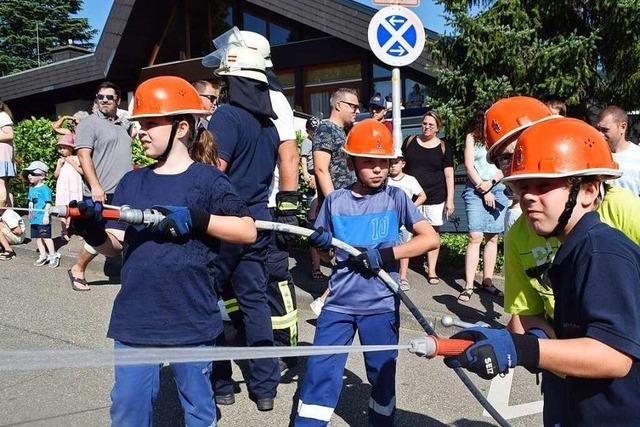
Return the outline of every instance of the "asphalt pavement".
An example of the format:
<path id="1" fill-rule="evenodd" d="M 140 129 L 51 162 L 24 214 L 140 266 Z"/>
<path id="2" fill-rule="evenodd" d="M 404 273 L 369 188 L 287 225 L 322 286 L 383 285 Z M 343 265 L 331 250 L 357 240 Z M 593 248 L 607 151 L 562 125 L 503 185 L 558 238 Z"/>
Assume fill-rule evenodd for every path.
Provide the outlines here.
<path id="1" fill-rule="evenodd" d="M 16 246 L 17 258 L 0 263 L 0 349 L 89 349 L 112 348 L 112 341 L 105 337 L 113 300 L 119 289 L 116 261 L 106 262 L 100 255 L 86 272 L 92 291 L 76 292 L 71 289 L 67 273 L 83 243 L 77 236 L 70 243 L 60 248 L 63 258 L 60 268 L 32 266 L 37 256 L 33 242 Z M 72 368 L 32 371 L 0 372 L 0 426 L 109 426 L 110 391 L 113 379 L 113 369 L 107 368 Z M 398 358 L 396 426 L 475 426 L 496 425 L 495 421 L 487 415 L 457 377 L 439 358 L 430 361 L 401 350 Z M 419 268 L 410 271 L 409 279 L 413 286 L 408 295 L 441 335 L 449 336 L 457 330 L 442 327 L 439 322 L 442 315 L 453 315 L 469 322 L 484 321 L 494 326 L 503 325 L 509 319 L 502 311 L 502 299 L 480 291 L 474 295 L 470 303 L 459 303 L 456 298 L 463 285 L 462 273 L 443 266 L 440 270 L 443 283 L 429 286 Z M 220 406 L 219 426 L 288 426 L 294 416 L 298 389 L 304 375 L 304 357 L 299 366 L 283 375 L 274 411 L 258 412 L 253 402 L 249 400 L 240 365 L 234 363 L 234 377 L 238 382 L 235 406 Z M 472 381 L 513 426 L 541 425 L 541 396 L 534 376 L 518 367 L 513 374 L 487 382 L 471 374 Z M 369 391 L 362 355 L 350 355 L 344 374 L 344 384 L 340 400 L 331 422 L 332 426 L 366 426 Z M 300 345 L 310 345 L 313 340 L 315 320 L 308 303 L 324 289 L 325 282 L 311 279 L 307 251 L 293 251 L 290 264 L 296 283 L 300 318 L 299 325 Z M 169 368 L 162 370 L 161 388 L 156 406 L 154 426 L 183 426 L 182 413 Z M 423 335 L 419 325 L 408 311 L 402 308 L 401 344 Z M 495 286 L 502 287 L 502 282 L 497 277 Z"/>

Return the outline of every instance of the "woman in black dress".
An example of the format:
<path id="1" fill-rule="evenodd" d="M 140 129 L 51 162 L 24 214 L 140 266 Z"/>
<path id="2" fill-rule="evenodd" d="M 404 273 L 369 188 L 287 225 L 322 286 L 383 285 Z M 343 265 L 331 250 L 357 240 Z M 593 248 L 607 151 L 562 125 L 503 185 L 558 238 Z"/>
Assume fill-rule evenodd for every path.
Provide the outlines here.
<path id="1" fill-rule="evenodd" d="M 442 127 L 442 121 L 437 113 L 429 110 L 422 118 L 422 134 L 408 137 L 403 143 L 402 150 L 406 163 L 405 172 L 415 177 L 423 188 L 427 197 L 426 201 L 419 209 L 437 232 L 445 219 L 452 215 L 455 209 L 454 204 L 454 180 L 453 155 L 451 147 L 443 140 L 437 137 L 437 133 Z M 436 270 L 439 248 L 427 253 L 428 269 L 428 284 L 437 285 L 440 281 Z"/>

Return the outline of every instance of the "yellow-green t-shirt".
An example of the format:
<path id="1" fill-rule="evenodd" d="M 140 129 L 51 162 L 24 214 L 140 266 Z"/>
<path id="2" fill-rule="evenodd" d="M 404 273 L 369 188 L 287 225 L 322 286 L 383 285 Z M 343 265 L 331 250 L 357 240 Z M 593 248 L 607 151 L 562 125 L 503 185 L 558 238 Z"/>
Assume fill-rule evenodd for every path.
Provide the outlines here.
<path id="1" fill-rule="evenodd" d="M 521 215 L 504 237 L 505 259 L 505 311 L 512 314 L 525 315 L 538 315 L 544 313 L 548 319 L 553 319 L 554 307 L 554 298 L 552 289 L 543 285 L 535 278 L 533 268 L 552 262 L 560 243 L 556 238 L 546 238 L 536 235 L 527 222 L 525 217 Z M 597 210 L 600 216 L 601 221 L 621 231 L 636 244 L 640 244 L 640 197 L 636 196 L 627 190 L 617 186 L 611 186 L 606 193 L 604 199 Z"/>

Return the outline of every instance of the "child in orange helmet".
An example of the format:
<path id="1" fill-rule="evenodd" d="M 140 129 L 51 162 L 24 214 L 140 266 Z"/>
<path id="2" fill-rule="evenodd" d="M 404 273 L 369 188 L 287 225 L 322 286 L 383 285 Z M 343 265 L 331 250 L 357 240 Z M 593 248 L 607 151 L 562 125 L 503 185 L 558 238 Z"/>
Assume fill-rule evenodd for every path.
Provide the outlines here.
<path id="1" fill-rule="evenodd" d="M 625 235 L 603 223 L 595 211 L 602 200 L 604 180 L 619 176 L 620 172 L 603 137 L 593 128 L 580 120 L 563 118 L 536 123 L 520 135 L 515 146 L 510 173 L 503 181 L 510 183 L 519 196 L 524 218 L 537 235 L 545 237 L 556 236 L 562 243 L 550 266 L 541 277 L 541 282 L 555 297 L 554 317 L 551 323 L 540 323 L 540 328 L 531 328 L 523 335 L 513 333 L 506 329 L 471 328 L 456 334 L 455 338 L 471 339 L 476 342 L 459 356 L 446 358 L 445 363 L 451 367 L 462 366 L 488 379 L 519 365 L 533 372 L 541 369 L 566 375 L 563 390 L 549 390 L 560 402 L 560 425 L 636 425 L 640 396 L 637 390 L 640 375 L 640 248 Z"/>
<path id="2" fill-rule="evenodd" d="M 178 77 L 164 76 L 145 81 L 136 89 L 132 119 L 139 121 L 141 128 L 139 135 L 146 155 L 158 160 L 153 166 L 132 171 L 125 175 L 115 191 L 114 203 L 140 209 L 154 208 L 167 215 L 162 222 L 151 229 L 112 221 L 107 222 L 106 229 L 98 225 L 101 218 L 102 204 L 89 201 L 76 203 L 85 216 L 73 223 L 86 241 L 101 253 L 112 257 L 123 252 L 122 287 L 115 299 L 107 336 L 114 339 L 116 349 L 170 346 L 197 347 L 214 345 L 214 341 L 222 331 L 222 321 L 218 307 L 213 267 L 222 241 L 244 244 L 252 243 L 256 237 L 256 228 L 245 203 L 236 195 L 227 177 L 213 166 L 195 162 L 189 153 L 202 142 L 196 138 L 196 116 L 207 113 L 195 89 L 186 81 Z M 116 363 L 111 412 L 112 424 L 116 426 L 135 425 L 151 425 L 153 403 L 159 390 L 159 365 L 120 366 Z M 216 424 L 216 412 L 210 377 L 212 362 L 171 364 L 183 409 L 185 424 L 191 426 L 210 426 Z"/>
<path id="3" fill-rule="evenodd" d="M 319 212 L 315 224 L 317 230 L 310 238 L 310 243 L 322 250 L 329 250 L 333 236 L 353 246 L 363 248 L 361 256 L 351 257 L 340 249 L 336 249 L 336 266 L 329 281 L 329 294 L 317 321 L 314 345 L 351 345 L 357 329 L 361 344 L 398 344 L 399 325 L 398 297 L 374 276 L 381 269 L 388 270 L 397 281 L 398 260 L 420 255 L 438 246 L 439 240 L 437 234 L 416 208 L 403 190 L 386 185 L 390 161 L 396 157 L 391 134 L 384 125 L 373 119 L 367 119 L 353 128 L 349 134 L 343 150 L 349 155 L 348 166 L 356 172 L 357 182 L 349 187 L 335 191 L 328 195 Z M 338 401 L 342 387 L 343 369 L 346 362 L 346 354 L 309 357 L 295 422 L 295 426 L 314 426 L 327 425 Z M 395 363 L 398 351 L 365 352 L 365 363 L 372 388 L 369 404 L 369 424 L 376 426 L 392 426 L 395 410 Z M 414 238 L 403 244 L 398 244 L 398 232 L 401 226 L 414 233 Z"/>

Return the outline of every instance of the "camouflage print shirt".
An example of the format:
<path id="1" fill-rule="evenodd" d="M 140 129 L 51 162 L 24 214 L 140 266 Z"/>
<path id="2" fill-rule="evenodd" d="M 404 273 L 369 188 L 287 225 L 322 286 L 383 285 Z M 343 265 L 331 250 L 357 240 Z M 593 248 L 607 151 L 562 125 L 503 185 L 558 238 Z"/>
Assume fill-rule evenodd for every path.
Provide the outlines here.
<path id="1" fill-rule="evenodd" d="M 323 120 L 318 127 L 314 136 L 313 141 L 312 150 L 317 151 L 322 150 L 330 153 L 331 157 L 329 167 L 330 176 L 335 190 L 341 189 L 347 187 L 356 181 L 354 173 L 347 168 L 347 155 L 342 149 L 346 141 L 346 135 L 344 129 L 329 120 Z"/>

